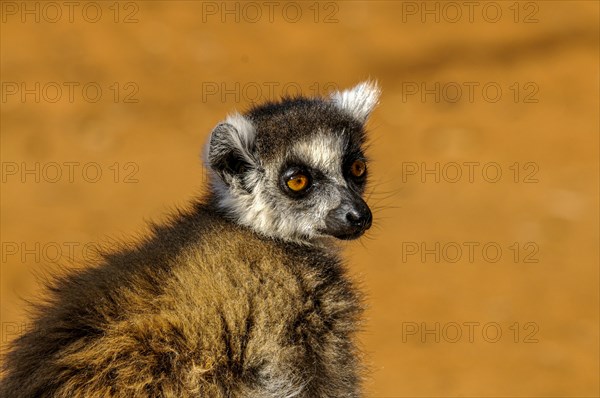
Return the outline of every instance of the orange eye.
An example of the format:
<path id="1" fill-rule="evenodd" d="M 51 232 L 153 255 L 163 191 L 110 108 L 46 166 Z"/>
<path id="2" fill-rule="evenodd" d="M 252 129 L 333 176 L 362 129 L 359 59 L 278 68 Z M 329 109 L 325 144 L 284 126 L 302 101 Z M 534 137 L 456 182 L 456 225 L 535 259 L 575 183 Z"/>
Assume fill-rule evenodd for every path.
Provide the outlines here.
<path id="1" fill-rule="evenodd" d="M 352 164 L 350 169 L 351 173 L 354 177 L 361 177 L 365 174 L 366 170 L 366 163 L 361 160 L 357 160 L 352 163 Z"/>
<path id="2" fill-rule="evenodd" d="M 309 180 L 307 176 L 302 174 L 296 174 L 291 177 L 286 183 L 289 188 L 293 191 L 295 192 L 299 192 L 307 188 L 309 184 Z"/>

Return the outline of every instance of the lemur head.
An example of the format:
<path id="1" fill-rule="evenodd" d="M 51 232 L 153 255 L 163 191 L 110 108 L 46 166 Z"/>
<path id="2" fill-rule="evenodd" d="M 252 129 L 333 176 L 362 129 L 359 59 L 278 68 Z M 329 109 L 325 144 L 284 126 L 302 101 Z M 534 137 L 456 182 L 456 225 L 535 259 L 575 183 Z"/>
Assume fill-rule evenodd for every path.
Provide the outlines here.
<path id="1" fill-rule="evenodd" d="M 216 203 L 220 210 L 236 222 L 269 237 L 290 241 L 309 243 L 331 236 L 341 239 L 354 239 L 360 237 L 371 225 L 372 217 L 370 209 L 362 198 L 368 174 L 363 147 L 365 140 L 364 124 L 378 101 L 380 91 L 375 83 L 366 81 L 351 89 L 331 94 L 328 98 L 292 98 L 255 107 L 243 115 L 235 113 L 213 129 L 208 146 L 207 161 L 213 175 L 212 182 Z"/>

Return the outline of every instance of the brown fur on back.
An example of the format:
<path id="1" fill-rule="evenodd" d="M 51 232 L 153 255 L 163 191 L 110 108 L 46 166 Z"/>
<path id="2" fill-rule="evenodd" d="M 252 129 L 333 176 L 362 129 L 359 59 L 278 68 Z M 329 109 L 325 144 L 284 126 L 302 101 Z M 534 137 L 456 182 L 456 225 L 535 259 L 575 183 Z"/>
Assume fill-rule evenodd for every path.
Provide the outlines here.
<path id="1" fill-rule="evenodd" d="M 178 215 L 166 225 L 154 227 L 153 236 L 136 246 L 105 255 L 99 264 L 59 279 L 51 288 L 49 301 L 39 306 L 33 329 L 16 340 L 6 359 L 0 394 L 3 398 L 32 397 L 359 397 L 359 366 L 352 338 L 361 311 L 357 292 L 347 278 L 342 264 L 333 250 L 268 239 L 226 220 L 216 212 L 211 202 L 196 203 L 192 211 Z"/>

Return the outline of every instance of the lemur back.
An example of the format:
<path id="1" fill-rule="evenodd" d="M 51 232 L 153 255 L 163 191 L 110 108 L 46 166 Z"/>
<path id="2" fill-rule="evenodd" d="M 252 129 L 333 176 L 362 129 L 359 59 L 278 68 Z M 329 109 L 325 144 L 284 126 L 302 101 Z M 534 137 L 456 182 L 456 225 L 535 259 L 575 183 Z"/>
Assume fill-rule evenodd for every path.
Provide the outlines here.
<path id="1" fill-rule="evenodd" d="M 325 99 L 290 99 L 252 109 L 245 115 L 232 115 L 213 130 L 205 158 L 213 176 L 207 195 L 161 225 L 153 225 L 151 235 L 135 245 L 104 254 L 98 264 L 56 279 L 49 288 L 49 300 L 37 306 L 32 329 L 17 339 L 5 360 L 0 397 L 359 397 L 362 369 L 353 337 L 360 323 L 361 301 L 341 262 L 335 239 L 355 239 L 371 226 L 371 213 L 361 197 L 366 183 L 366 160 L 362 151 L 364 140 L 363 124 L 378 98 L 378 87 L 368 82 Z"/>

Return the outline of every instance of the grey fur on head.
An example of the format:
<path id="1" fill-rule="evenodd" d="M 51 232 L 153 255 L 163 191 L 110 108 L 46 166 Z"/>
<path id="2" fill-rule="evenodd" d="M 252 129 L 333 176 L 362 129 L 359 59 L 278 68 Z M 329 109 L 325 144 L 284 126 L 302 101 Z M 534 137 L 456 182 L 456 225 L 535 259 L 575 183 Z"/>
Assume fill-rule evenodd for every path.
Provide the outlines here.
<path id="1" fill-rule="evenodd" d="M 236 113 L 229 116 L 215 127 L 211 134 L 207 150 L 206 162 L 211 171 L 216 204 L 229 218 L 265 236 L 291 241 L 310 243 L 331 235 L 326 219 L 332 210 L 340 206 L 348 195 L 362 195 L 366 179 L 359 181 L 348 178 L 347 171 L 351 160 L 364 159 L 363 146 L 365 139 L 364 124 L 379 100 L 380 90 L 375 82 L 365 81 L 350 89 L 332 93 L 328 98 L 285 98 L 279 102 L 270 102 L 253 108 L 244 114 Z M 282 174 L 292 165 L 310 170 L 311 192 L 300 199 L 289 194 L 281 184 Z"/>

